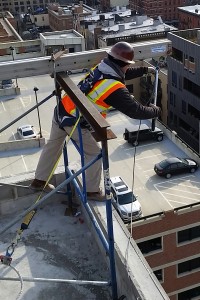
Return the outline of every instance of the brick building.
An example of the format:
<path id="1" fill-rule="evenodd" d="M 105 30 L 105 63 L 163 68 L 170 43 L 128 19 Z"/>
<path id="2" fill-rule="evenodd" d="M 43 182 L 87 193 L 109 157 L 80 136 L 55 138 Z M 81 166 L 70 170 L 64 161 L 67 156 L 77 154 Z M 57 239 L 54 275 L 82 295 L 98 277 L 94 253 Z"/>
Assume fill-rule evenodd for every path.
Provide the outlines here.
<path id="1" fill-rule="evenodd" d="M 49 25 L 53 32 L 54 31 L 58 31 L 65 30 L 74 29 L 82 33 L 80 29 L 80 23 L 84 18 L 85 17 L 93 13 L 94 10 L 80 2 L 80 5 L 70 5 L 62 6 L 62 7 L 57 3 L 53 3 L 49 5 L 48 6 L 49 21 Z"/>
<path id="2" fill-rule="evenodd" d="M 15 0 L 8 1 L 0 0 L 0 11 L 9 11 L 13 14 L 29 13 L 29 10 L 34 11 L 39 7 L 40 8 L 45 9 L 47 5 L 47 4 L 51 2 L 51 0 L 33 0 L 17 1 L 13 1 Z"/>
<path id="3" fill-rule="evenodd" d="M 165 23 L 172 24 L 176 26 L 177 26 L 178 22 L 178 7 L 183 6 L 190 4 L 194 4 L 198 3 L 198 1 L 182 0 L 159 0 L 161 1 L 153 0 L 130 0 L 130 7 L 132 10 L 136 10 L 137 12 L 141 14 L 145 14 L 151 17 L 156 17 L 160 15 Z"/>
<path id="4" fill-rule="evenodd" d="M 200 5 L 194 5 L 192 6 L 178 7 L 179 21 L 179 29 L 183 30 L 186 29 L 199 28 L 200 26 Z"/>
<path id="5" fill-rule="evenodd" d="M 200 289 L 199 285 L 200 271 L 200 224 L 199 220 L 200 212 L 200 203 L 198 202 L 193 205 L 183 206 L 155 215 L 150 216 L 143 220 L 134 222 L 132 226 L 132 235 L 144 256 L 170 298 L 172 300 L 200 299 Z M 197 190 L 200 183 L 196 183 Z"/>
<path id="6" fill-rule="evenodd" d="M 49 25 L 52 31 L 59 31 L 73 29 L 73 18 L 72 11 L 66 8 L 66 9 L 61 7 L 57 4 L 52 4 L 48 6 L 49 21 Z"/>

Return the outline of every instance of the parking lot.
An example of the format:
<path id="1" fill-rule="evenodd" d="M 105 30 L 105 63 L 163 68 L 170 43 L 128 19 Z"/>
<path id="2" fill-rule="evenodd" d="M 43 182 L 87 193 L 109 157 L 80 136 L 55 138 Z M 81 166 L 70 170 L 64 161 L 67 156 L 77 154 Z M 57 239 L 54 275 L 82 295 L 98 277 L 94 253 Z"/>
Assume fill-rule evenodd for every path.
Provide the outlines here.
<path id="1" fill-rule="evenodd" d="M 123 139 L 124 128 L 139 124 L 139 120 L 133 120 L 116 111 L 109 112 L 107 120 L 110 124 L 112 130 L 118 138 L 108 141 L 109 153 L 110 176 L 121 176 L 138 197 L 142 207 L 143 216 L 160 212 L 199 201 L 200 189 L 200 170 L 193 174 L 186 174 L 174 176 L 169 179 L 157 176 L 154 171 L 154 164 L 166 158 L 173 156 L 185 157 L 185 154 L 165 136 L 163 141 L 159 142 L 154 140 L 146 142 L 142 142 L 136 148 Z M 20 98 L 3 101 L 1 99 L 0 113 L 1 117 L 0 122 L 0 127 L 2 127 L 10 121 L 28 109 L 35 104 L 35 97 L 32 91 L 32 86 L 38 86 L 40 90 L 39 95 L 39 100 L 43 99 L 53 91 L 53 84 L 49 76 L 42 76 L 41 77 L 30 79 L 18 80 L 22 88 Z M 0 177 L 5 177 L 28 172 L 34 172 L 42 149 L 29 149 L 21 151 L 0 152 Z M 42 129 L 43 135 L 48 138 L 50 129 L 53 110 L 55 103 L 55 99 L 54 98 L 42 106 L 40 110 Z M 23 123 L 34 125 L 38 130 L 38 123 L 36 110 L 22 121 L 13 126 L 0 136 L 0 140 L 12 140 L 16 138 L 16 128 Z M 70 159 L 77 160 L 77 155 L 74 154 L 74 148 L 70 144 L 69 149 Z M 77 76 L 72 75 L 76 84 L 82 75 Z M 141 121 L 150 127 L 150 121 Z M 58 165 L 63 167 L 63 158 Z"/>
<path id="2" fill-rule="evenodd" d="M 165 136 L 163 141 L 159 142 L 155 141 L 142 142 L 136 148 L 126 142 L 123 138 L 124 129 L 128 123 L 130 128 L 132 122 L 134 124 L 138 124 L 139 121 L 129 119 L 122 115 L 119 116 L 115 111 L 108 119 L 112 125 L 113 130 L 117 136 L 116 140 L 109 141 L 110 163 L 110 168 L 111 176 L 121 175 L 126 182 L 128 183 L 129 187 L 133 187 L 133 191 L 137 195 L 142 207 L 143 215 L 144 216 L 156 213 L 197 202 L 199 201 L 200 191 L 200 170 L 193 174 L 188 173 L 172 176 L 169 180 L 163 177 L 159 177 L 154 171 L 154 165 L 160 161 L 172 156 L 187 157 L 182 151 Z M 141 121 L 144 123 L 151 124 L 147 121 Z"/>

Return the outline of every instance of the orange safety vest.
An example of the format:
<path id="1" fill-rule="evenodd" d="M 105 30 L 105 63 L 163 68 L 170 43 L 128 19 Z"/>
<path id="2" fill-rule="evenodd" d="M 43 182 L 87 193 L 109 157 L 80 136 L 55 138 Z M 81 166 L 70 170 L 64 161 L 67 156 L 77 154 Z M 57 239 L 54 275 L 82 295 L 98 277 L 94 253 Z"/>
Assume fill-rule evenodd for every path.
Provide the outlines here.
<path id="1" fill-rule="evenodd" d="M 114 79 L 103 79 L 96 82 L 90 91 L 86 96 L 95 106 L 100 113 L 101 113 L 103 117 L 106 117 L 107 110 L 112 106 L 107 105 L 104 101 L 110 94 L 120 88 L 124 88 L 125 86 L 124 84 Z M 75 116 L 76 111 L 76 107 L 74 103 L 71 99 L 67 94 L 66 94 L 62 97 L 61 102 L 64 108 L 67 113 L 73 116 Z"/>

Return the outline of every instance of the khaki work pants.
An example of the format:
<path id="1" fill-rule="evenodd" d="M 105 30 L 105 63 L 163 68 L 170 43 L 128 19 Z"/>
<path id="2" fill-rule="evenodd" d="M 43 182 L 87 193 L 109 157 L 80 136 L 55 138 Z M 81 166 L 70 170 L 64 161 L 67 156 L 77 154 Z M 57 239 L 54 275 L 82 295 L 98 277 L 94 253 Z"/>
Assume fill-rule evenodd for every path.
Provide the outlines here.
<path id="1" fill-rule="evenodd" d="M 60 129 L 58 125 L 54 119 L 52 121 L 52 126 L 49 139 L 45 145 L 42 151 L 36 170 L 35 174 L 35 178 L 39 180 L 47 181 L 48 178 L 55 164 L 62 152 L 64 143 L 67 135 L 69 135 L 73 127 L 64 127 L 64 130 Z M 94 158 L 100 153 L 101 149 L 99 145 L 95 140 L 88 129 L 81 129 L 82 133 L 82 138 L 83 144 L 85 165 L 89 162 Z M 98 192 L 100 184 L 101 179 L 102 165 L 102 161 L 100 158 L 96 163 L 90 166 L 86 171 L 86 182 L 87 192 Z M 73 139 L 79 146 L 78 129 L 76 128 L 72 136 Z"/>

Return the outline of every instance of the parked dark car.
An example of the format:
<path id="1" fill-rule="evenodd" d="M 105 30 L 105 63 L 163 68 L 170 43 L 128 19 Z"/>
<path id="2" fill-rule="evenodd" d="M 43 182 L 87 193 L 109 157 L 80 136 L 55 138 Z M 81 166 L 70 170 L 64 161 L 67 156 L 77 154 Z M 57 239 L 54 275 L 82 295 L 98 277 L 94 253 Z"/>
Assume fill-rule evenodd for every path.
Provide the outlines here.
<path id="1" fill-rule="evenodd" d="M 83 69 L 69 70 L 66 71 L 67 75 L 70 75 L 80 73 L 86 73 L 90 70 L 87 68 L 83 68 Z"/>
<path id="2" fill-rule="evenodd" d="M 171 176 L 175 174 L 186 173 L 188 172 L 193 173 L 198 169 L 198 166 L 197 162 L 192 159 L 188 158 L 184 158 L 173 157 L 166 159 L 156 164 L 155 163 L 154 170 L 157 175 L 166 177 L 167 179 L 171 178 Z"/>
<path id="3" fill-rule="evenodd" d="M 155 126 L 155 130 L 153 130 L 145 124 L 141 124 L 140 126 L 138 125 L 133 126 L 133 128 L 125 128 L 125 131 L 123 135 L 123 138 L 128 141 L 128 143 L 132 144 L 134 146 L 138 146 L 140 141 L 154 140 L 159 141 L 159 142 L 163 140 L 163 135 L 164 135 L 163 131 L 156 127 Z"/>

